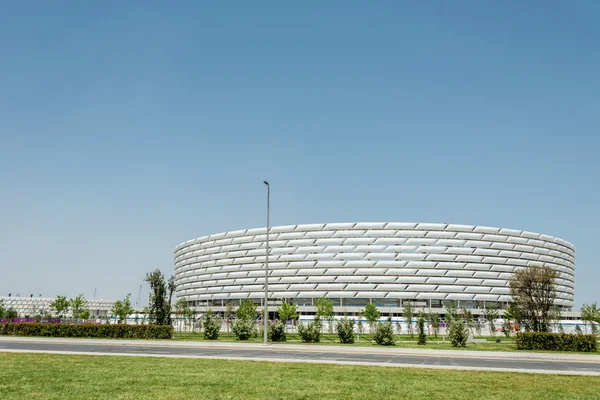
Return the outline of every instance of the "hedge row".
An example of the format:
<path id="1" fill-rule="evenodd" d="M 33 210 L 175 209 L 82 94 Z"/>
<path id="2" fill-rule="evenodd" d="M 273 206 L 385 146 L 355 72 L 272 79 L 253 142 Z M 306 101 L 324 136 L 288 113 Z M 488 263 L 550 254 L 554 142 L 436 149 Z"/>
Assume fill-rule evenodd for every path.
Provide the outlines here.
<path id="1" fill-rule="evenodd" d="M 515 341 L 519 350 L 545 350 L 566 351 L 589 352 L 593 352 L 597 351 L 597 342 L 595 335 L 556 333 L 551 333 L 547 332 L 543 333 L 525 332 L 521 333 L 517 333 Z"/>
<path id="2" fill-rule="evenodd" d="M 137 325 L 115 324 L 82 324 L 78 325 L 64 324 L 28 323 L 9 324 L 0 324 L 0 335 L 25 336 L 64 337 L 110 338 L 158 339 L 172 339 L 174 331 L 173 326 L 167 325 Z"/>

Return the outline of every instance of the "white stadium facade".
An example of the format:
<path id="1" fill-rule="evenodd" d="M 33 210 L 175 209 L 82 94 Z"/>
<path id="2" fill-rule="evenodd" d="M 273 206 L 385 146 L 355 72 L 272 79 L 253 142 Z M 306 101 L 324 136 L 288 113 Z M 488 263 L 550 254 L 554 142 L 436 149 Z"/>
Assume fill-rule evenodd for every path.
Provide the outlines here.
<path id="1" fill-rule="evenodd" d="M 275 306 L 283 299 L 296 304 L 303 315 L 313 314 L 315 298 L 325 297 L 332 300 L 337 314 L 356 315 L 370 302 L 376 304 L 383 313 L 399 313 L 403 304 L 410 302 L 413 306 L 443 311 L 444 305 L 452 301 L 458 302 L 459 306 L 475 310 L 475 314 L 491 304 L 503 310 L 509 302 L 509 279 L 516 270 L 528 266 L 547 266 L 559 271 L 555 303 L 569 315 L 574 303 L 575 248 L 572 244 L 562 239 L 534 232 L 481 226 L 429 223 L 331 223 L 271 227 L 269 233 L 269 304 Z M 213 234 L 184 242 L 175 248 L 174 261 L 177 297 L 186 299 L 189 305 L 201 311 L 209 307 L 216 311 L 223 311 L 227 303 L 239 304 L 241 300 L 249 298 L 260 305 L 265 296 L 266 227 Z"/>

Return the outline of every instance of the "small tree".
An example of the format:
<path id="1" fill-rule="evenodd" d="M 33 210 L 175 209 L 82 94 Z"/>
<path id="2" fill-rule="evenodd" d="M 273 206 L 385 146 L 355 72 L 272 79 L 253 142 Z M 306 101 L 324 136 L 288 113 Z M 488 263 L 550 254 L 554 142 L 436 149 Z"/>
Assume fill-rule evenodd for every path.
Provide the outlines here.
<path id="1" fill-rule="evenodd" d="M 225 310 L 224 315 L 226 322 L 227 332 L 228 336 L 230 332 L 229 329 L 231 321 L 231 320 L 234 314 L 234 307 L 233 303 L 230 301 L 228 302 L 227 302 Z"/>
<path id="2" fill-rule="evenodd" d="M 55 300 L 50 303 L 50 307 L 54 312 L 57 317 L 62 318 L 63 318 L 69 308 L 69 302 L 66 297 L 67 296 L 57 296 Z"/>
<path id="3" fill-rule="evenodd" d="M 13 308 L 8 308 L 5 313 L 5 317 L 9 322 L 13 322 L 17 317 L 18 319 L 18 312 Z"/>
<path id="4" fill-rule="evenodd" d="M 322 324 L 319 317 L 316 315 L 314 321 L 306 324 L 300 322 L 298 326 L 298 333 L 303 343 L 316 343 L 320 342 Z"/>
<path id="5" fill-rule="evenodd" d="M 6 310 L 5 304 L 3 299 L 0 299 L 0 319 L 1 319 L 5 318 Z"/>
<path id="6" fill-rule="evenodd" d="M 316 310 L 316 315 L 320 320 L 324 320 L 328 322 L 328 329 L 331 334 L 333 330 L 333 323 L 335 316 L 333 305 L 333 301 L 329 299 L 322 297 L 324 298 L 319 298 L 315 300 Z"/>
<path id="7" fill-rule="evenodd" d="M 242 300 L 242 302 L 236 312 L 236 319 L 233 324 L 232 328 L 234 333 L 239 340 L 248 340 L 255 332 L 258 313 L 257 315 L 257 306 L 249 299 Z"/>
<path id="8" fill-rule="evenodd" d="M 161 271 L 159 269 L 147 274 L 145 280 L 150 285 L 149 298 L 149 312 L 148 316 L 149 322 L 159 325 L 166 325 L 170 324 L 170 302 L 167 301 L 167 284 Z"/>
<path id="9" fill-rule="evenodd" d="M 403 305 L 404 309 L 403 316 L 406 322 L 407 326 L 407 332 L 410 336 L 411 340 L 414 338 L 413 325 L 414 310 L 411 301 L 407 302 Z"/>
<path id="10" fill-rule="evenodd" d="M 204 331 L 204 338 L 208 340 L 216 340 L 218 339 L 221 326 L 221 322 L 219 318 L 214 314 L 210 307 L 206 312 L 203 319 Z"/>
<path id="11" fill-rule="evenodd" d="M 180 332 L 181 330 L 181 320 L 183 320 L 185 326 L 186 324 L 187 326 L 186 321 L 187 317 L 189 314 L 190 309 L 188 305 L 187 300 L 183 298 L 180 298 L 175 304 L 174 308 L 177 316 L 179 320 L 178 322 L 178 326 L 180 326 Z"/>
<path id="12" fill-rule="evenodd" d="M 429 322 L 433 331 L 433 335 L 437 338 L 441 324 L 439 314 L 436 312 L 430 311 L 428 315 Z"/>
<path id="13" fill-rule="evenodd" d="M 285 342 L 287 338 L 286 337 L 285 327 L 284 323 L 280 320 L 275 320 L 268 325 L 267 331 L 268 339 L 274 342 Z"/>
<path id="14" fill-rule="evenodd" d="M 463 308 L 461 312 L 463 318 L 465 322 L 465 325 L 467 329 L 467 333 L 471 335 L 474 335 L 473 330 L 475 324 L 474 323 L 473 316 L 471 311 L 465 308 Z"/>
<path id="15" fill-rule="evenodd" d="M 421 312 L 418 317 L 417 321 L 418 335 L 418 344 L 421 345 L 425 345 L 427 340 L 426 338 L 425 329 L 425 319 L 423 314 Z"/>
<path id="16" fill-rule="evenodd" d="M 72 315 L 75 320 L 81 319 L 81 315 L 84 310 L 87 309 L 88 302 L 85 298 L 83 294 L 79 294 L 78 296 L 69 300 L 69 305 L 71 309 Z"/>
<path id="17" fill-rule="evenodd" d="M 395 339 L 393 333 L 393 329 L 391 319 L 387 319 L 389 320 L 385 322 L 378 322 L 376 327 L 375 332 L 373 339 L 377 344 L 387 346 L 391 346 L 395 345 Z"/>
<path id="18" fill-rule="evenodd" d="M 590 332 L 596 333 L 597 329 L 595 324 L 600 324 L 600 310 L 597 305 L 597 303 L 590 304 L 584 303 L 581 309 L 581 318 L 585 324 L 590 326 Z"/>
<path id="19" fill-rule="evenodd" d="M 281 304 L 277 311 L 278 316 L 281 322 L 285 324 L 290 320 L 294 322 L 299 318 L 299 314 L 297 311 L 297 305 L 293 304 L 287 303 L 285 299 L 283 299 Z"/>
<path id="20" fill-rule="evenodd" d="M 510 294 L 512 298 L 514 307 L 518 309 L 522 319 L 521 321 L 526 331 L 541 332 L 546 332 L 550 331 L 551 321 L 551 313 L 556 295 L 556 280 L 559 275 L 557 271 L 549 267 L 532 266 L 516 271 L 513 275 L 509 282 L 510 286 Z"/>
<path id="21" fill-rule="evenodd" d="M 368 303 L 365 308 L 362 312 L 362 316 L 366 319 L 370 330 L 370 334 L 373 335 L 375 326 L 378 321 L 379 321 L 381 314 L 375 304 Z"/>
<path id="22" fill-rule="evenodd" d="M 465 320 L 461 314 L 458 311 L 456 303 L 453 301 L 446 305 L 446 320 L 448 324 L 448 335 L 454 347 L 465 347 L 467 342 L 468 336 L 468 330 L 465 324 Z"/>
<path id="23" fill-rule="evenodd" d="M 85 321 L 89 320 L 90 318 L 90 313 L 89 309 L 85 309 L 81 312 L 80 317 L 81 319 Z M 40 317 L 41 319 L 41 316 Z"/>
<path id="24" fill-rule="evenodd" d="M 495 322 L 495 320 L 499 318 L 499 313 L 496 307 L 494 306 L 488 306 L 483 312 L 486 319 L 489 325 L 489 329 L 491 337 L 492 336 L 494 336 L 496 331 Z"/>
<path id="25" fill-rule="evenodd" d="M 355 321 L 351 319 L 345 319 L 345 318 L 337 322 L 336 327 L 337 332 L 340 342 L 346 344 L 350 344 L 354 343 L 354 327 Z"/>
<path id="26" fill-rule="evenodd" d="M 111 311 L 113 315 L 117 318 L 117 323 L 121 324 L 122 323 L 127 321 L 127 316 L 133 313 L 134 310 L 131 304 L 130 298 L 131 294 L 129 292 L 122 301 L 118 300 L 113 303 L 113 306 Z"/>

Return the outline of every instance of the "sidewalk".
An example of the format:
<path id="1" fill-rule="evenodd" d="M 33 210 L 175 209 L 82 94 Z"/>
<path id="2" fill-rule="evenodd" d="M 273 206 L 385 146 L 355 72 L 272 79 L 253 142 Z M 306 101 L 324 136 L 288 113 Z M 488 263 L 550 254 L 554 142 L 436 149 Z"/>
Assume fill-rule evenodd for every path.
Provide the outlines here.
<path id="1" fill-rule="evenodd" d="M 62 338 L 0 336 L 0 347 L 3 342 L 32 342 L 36 343 L 86 345 L 130 346 L 155 347 L 202 348 L 238 349 L 278 351 L 325 352 L 340 354 L 374 354 L 397 355 L 413 355 L 491 359 L 524 360 L 570 361 L 583 361 L 595 363 L 600 363 L 600 354 L 571 353 L 512 352 L 490 351 L 455 350 L 420 349 L 410 348 L 380 347 L 344 346 L 313 345 L 303 344 L 280 344 L 270 343 L 266 345 L 254 343 L 222 342 L 195 342 L 147 340 L 107 339 Z"/>

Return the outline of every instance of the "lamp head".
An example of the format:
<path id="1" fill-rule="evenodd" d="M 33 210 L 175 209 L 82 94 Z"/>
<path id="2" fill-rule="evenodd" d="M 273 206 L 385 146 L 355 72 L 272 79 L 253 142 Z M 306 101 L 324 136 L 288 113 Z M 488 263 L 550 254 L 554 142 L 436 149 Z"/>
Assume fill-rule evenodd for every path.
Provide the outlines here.
<path id="1" fill-rule="evenodd" d="M 269 186 L 269 183 L 267 181 L 263 181 L 263 183 L 268 186 Z"/>

